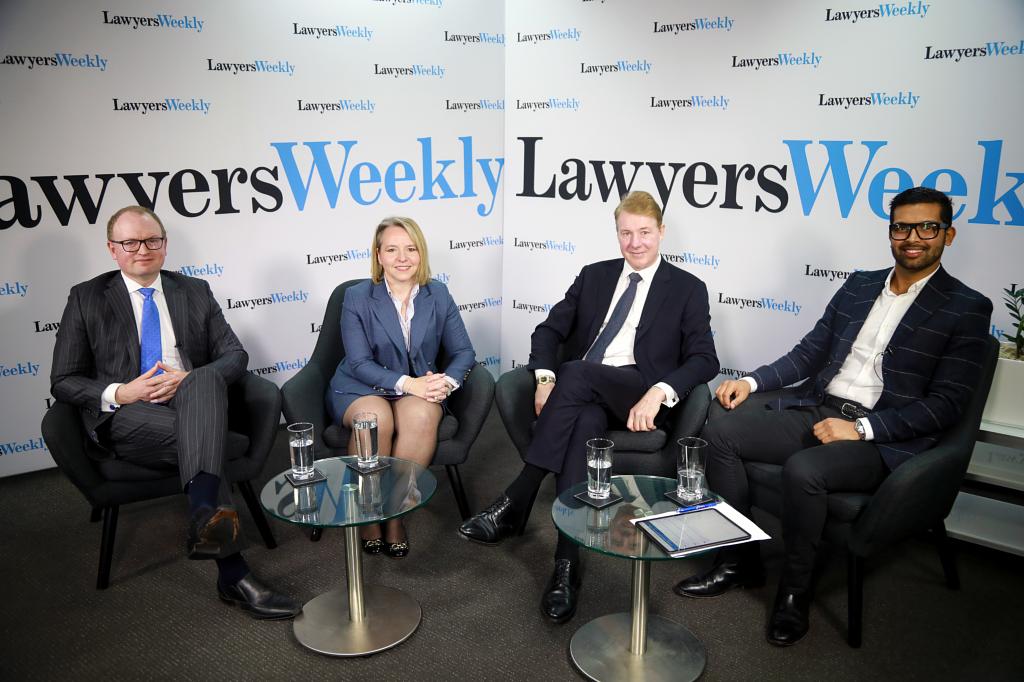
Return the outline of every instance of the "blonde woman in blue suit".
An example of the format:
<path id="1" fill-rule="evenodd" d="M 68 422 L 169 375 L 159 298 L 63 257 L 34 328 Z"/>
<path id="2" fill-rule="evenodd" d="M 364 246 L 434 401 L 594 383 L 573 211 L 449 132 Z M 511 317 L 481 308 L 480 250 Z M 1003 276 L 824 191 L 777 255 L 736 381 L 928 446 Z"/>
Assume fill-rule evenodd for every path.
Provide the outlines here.
<path id="1" fill-rule="evenodd" d="M 350 429 L 354 414 L 373 411 L 378 417 L 378 454 L 398 457 L 428 466 L 436 449 L 436 435 L 446 398 L 461 385 L 475 363 L 475 353 L 455 302 L 444 285 L 431 279 L 426 242 L 418 224 L 408 217 L 389 217 L 379 222 L 372 241 L 371 279 L 346 290 L 341 318 L 341 333 L 346 353 L 331 382 L 325 399 L 333 420 Z M 401 518 L 379 526 L 363 528 L 363 551 L 372 554 L 383 552 L 394 558 L 404 557 L 410 549 Z M 442 346 L 448 359 L 445 367 L 436 366 Z M 350 439 L 349 452 L 355 452 L 355 443 Z"/>

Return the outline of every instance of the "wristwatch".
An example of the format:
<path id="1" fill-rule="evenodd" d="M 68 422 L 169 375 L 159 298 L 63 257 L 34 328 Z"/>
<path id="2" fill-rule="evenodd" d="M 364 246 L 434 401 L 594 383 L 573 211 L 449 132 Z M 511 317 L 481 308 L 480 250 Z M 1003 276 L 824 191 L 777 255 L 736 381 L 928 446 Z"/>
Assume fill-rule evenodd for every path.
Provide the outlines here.
<path id="1" fill-rule="evenodd" d="M 861 441 L 865 440 L 866 436 L 865 429 L 859 418 L 854 423 L 855 430 L 857 433 Z"/>
<path id="2" fill-rule="evenodd" d="M 536 383 L 539 387 L 539 385 L 555 384 L 556 380 L 554 376 L 545 374 L 540 376 L 536 377 Z"/>

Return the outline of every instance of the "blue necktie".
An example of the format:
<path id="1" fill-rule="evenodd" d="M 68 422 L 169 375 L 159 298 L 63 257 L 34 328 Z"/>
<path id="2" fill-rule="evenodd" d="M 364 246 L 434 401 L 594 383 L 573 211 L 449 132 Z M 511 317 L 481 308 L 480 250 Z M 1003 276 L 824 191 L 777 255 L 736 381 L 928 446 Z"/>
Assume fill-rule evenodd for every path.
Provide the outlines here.
<path id="1" fill-rule="evenodd" d="M 140 359 L 141 373 L 145 373 L 162 359 L 162 351 L 159 314 L 153 296 L 155 289 L 150 287 L 138 289 L 144 298 L 142 310 L 140 351 Z M 162 374 L 164 370 L 158 370 L 156 374 Z"/>
<path id="2" fill-rule="evenodd" d="M 637 287 L 642 278 L 638 273 L 634 272 L 629 275 L 630 283 L 617 302 L 605 327 L 583 359 L 601 363 L 609 345 L 621 329 L 629 313 L 636 295 Z"/>

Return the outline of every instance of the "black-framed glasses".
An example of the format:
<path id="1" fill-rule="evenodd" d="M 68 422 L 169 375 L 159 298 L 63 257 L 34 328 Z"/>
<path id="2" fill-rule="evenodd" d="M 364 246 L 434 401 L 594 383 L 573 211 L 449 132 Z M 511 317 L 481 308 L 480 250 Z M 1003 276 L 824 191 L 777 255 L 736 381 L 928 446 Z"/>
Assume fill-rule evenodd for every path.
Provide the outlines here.
<path id="1" fill-rule="evenodd" d="M 918 238 L 926 240 L 931 239 L 936 237 L 940 230 L 948 228 L 950 226 L 943 222 L 926 221 L 915 223 L 893 223 L 889 225 L 889 233 L 892 240 L 900 241 L 908 239 L 912 230 L 916 231 Z"/>
<path id="2" fill-rule="evenodd" d="M 144 243 L 148 251 L 155 251 L 160 249 L 166 240 L 166 237 L 152 237 L 144 240 L 131 239 L 118 241 L 114 240 L 108 240 L 112 243 L 121 245 L 125 252 L 133 253 L 139 251 L 140 246 Z"/>

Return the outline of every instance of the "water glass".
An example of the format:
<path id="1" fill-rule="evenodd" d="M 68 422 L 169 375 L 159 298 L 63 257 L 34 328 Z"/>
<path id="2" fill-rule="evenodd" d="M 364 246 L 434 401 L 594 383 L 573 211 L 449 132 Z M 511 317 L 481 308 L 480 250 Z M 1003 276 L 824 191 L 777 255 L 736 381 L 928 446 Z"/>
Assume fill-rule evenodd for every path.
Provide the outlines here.
<path id="1" fill-rule="evenodd" d="M 313 476 L 315 472 L 314 465 L 313 424 L 302 422 L 291 424 L 287 427 L 290 451 L 291 470 L 293 475 L 296 479 L 307 479 Z"/>
<path id="2" fill-rule="evenodd" d="M 681 499 L 690 503 L 706 497 L 707 489 L 705 479 L 707 442 L 701 438 L 693 437 L 688 437 L 677 440 L 680 449 L 680 453 L 677 467 L 677 495 Z"/>
<path id="3" fill-rule="evenodd" d="M 375 466 L 378 462 L 378 450 L 377 415 L 372 412 L 361 412 L 354 415 L 352 422 L 352 428 L 356 449 L 357 463 L 360 468 L 369 468 Z"/>
<path id="4" fill-rule="evenodd" d="M 596 499 L 608 499 L 610 492 L 612 463 L 614 443 L 610 440 L 603 438 L 595 438 L 586 441 L 587 475 L 587 489 L 589 497 Z"/>

